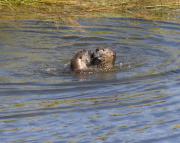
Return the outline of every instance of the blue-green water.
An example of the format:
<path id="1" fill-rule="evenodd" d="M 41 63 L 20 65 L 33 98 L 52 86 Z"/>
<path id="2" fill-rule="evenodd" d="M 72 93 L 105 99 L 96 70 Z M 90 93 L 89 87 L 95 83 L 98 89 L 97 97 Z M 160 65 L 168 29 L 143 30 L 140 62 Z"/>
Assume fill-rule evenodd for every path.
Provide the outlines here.
<path id="1" fill-rule="evenodd" d="M 99 143 L 104 142 L 121 143 L 150 143 L 155 142 L 159 143 L 180 142 L 180 24 L 176 23 L 149 21 L 134 19 L 105 19 L 88 19 L 80 20 L 78 26 L 55 24 L 50 22 L 36 21 L 32 21 L 0 22 L 0 143 L 35 143 L 39 142 L 48 143 L 82 143 L 95 142 Z M 80 49 L 89 49 L 93 50 L 98 47 L 111 47 L 116 51 L 117 55 L 116 66 L 122 66 L 120 71 L 108 73 L 100 73 L 89 75 L 76 75 L 62 72 L 64 67 L 69 61 L 75 52 Z"/>

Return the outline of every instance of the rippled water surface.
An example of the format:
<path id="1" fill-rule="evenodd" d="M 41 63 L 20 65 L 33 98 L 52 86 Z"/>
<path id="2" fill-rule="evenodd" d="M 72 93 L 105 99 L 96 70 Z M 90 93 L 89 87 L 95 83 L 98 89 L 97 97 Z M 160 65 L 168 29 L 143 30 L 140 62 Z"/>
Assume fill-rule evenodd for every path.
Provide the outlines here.
<path id="1" fill-rule="evenodd" d="M 146 143 L 158 142 L 159 143 L 180 142 L 180 25 L 176 23 L 146 21 L 134 19 L 120 19 L 85 19 L 79 21 L 80 26 L 58 25 L 50 22 L 34 21 L 0 22 L 0 143 L 6 143 L 42 142 L 44 143 L 57 142 L 64 143 L 62 142 L 76 143 L 99 142 Z M 111 47 L 116 51 L 117 55 L 116 66 L 121 66 L 120 71 L 105 73 L 99 73 L 88 75 L 77 75 L 62 72 L 66 63 L 67 65 L 74 53 L 80 49 L 89 49 L 93 50 L 98 47 Z"/>

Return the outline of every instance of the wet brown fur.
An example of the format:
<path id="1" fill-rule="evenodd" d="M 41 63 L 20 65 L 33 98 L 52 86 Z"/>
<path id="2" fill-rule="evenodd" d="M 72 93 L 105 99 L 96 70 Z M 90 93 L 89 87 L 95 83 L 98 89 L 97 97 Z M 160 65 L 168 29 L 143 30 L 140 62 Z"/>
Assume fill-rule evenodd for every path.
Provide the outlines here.
<path id="1" fill-rule="evenodd" d="M 86 50 L 83 50 L 79 51 L 75 54 L 71 60 L 71 64 L 70 66 L 72 71 L 79 72 L 88 70 L 88 66 L 90 65 L 91 61 L 91 52 Z"/>
<path id="2" fill-rule="evenodd" d="M 94 54 L 94 58 L 93 63 L 95 66 L 96 64 L 98 68 L 109 69 L 113 68 L 115 64 L 116 56 L 115 50 L 114 52 L 112 49 L 108 48 L 97 48 Z"/>

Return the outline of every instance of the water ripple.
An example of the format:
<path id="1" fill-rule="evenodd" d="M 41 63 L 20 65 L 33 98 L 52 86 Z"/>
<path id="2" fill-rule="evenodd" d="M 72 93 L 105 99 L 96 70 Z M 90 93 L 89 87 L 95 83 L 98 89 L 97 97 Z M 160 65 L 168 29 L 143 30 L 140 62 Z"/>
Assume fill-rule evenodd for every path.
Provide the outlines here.
<path id="1" fill-rule="evenodd" d="M 83 19 L 79 20 L 80 26 L 68 25 L 56 25 L 52 22 L 36 21 L 27 21 L 5 22 L 0 23 L 0 97 L 0 138 L 1 142 L 135 142 L 178 142 L 180 133 L 180 124 L 179 120 L 180 116 L 180 101 L 179 96 L 180 76 L 179 28 L 179 24 L 175 23 L 155 21 L 146 21 L 139 19 L 109 18 L 99 18 L 95 19 Z M 116 72 L 79 75 L 68 73 L 64 73 L 64 65 L 69 64 L 69 61 L 75 52 L 80 49 L 89 49 L 94 50 L 98 47 L 111 47 L 116 51 L 117 55 L 116 65 L 120 70 Z M 54 69 L 54 72 L 47 72 L 47 69 Z"/>

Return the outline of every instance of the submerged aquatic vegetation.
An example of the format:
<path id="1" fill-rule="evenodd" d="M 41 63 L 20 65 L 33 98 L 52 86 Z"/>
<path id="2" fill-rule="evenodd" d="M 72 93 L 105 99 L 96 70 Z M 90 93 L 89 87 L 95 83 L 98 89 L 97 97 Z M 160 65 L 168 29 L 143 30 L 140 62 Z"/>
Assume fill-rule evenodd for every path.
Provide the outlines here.
<path id="1" fill-rule="evenodd" d="M 174 17 L 176 17 L 177 13 L 176 11 L 180 8 L 180 4 L 179 0 L 110 0 L 112 1 L 104 0 L 85 0 L 87 1 L 79 0 L 24 0 L 0 0 L 0 10 L 1 14 L 0 17 L 2 19 L 39 19 L 60 21 L 74 23 L 76 18 L 83 17 L 101 17 L 108 16 L 113 17 L 117 16 L 141 18 L 150 19 L 167 19 Z"/>

